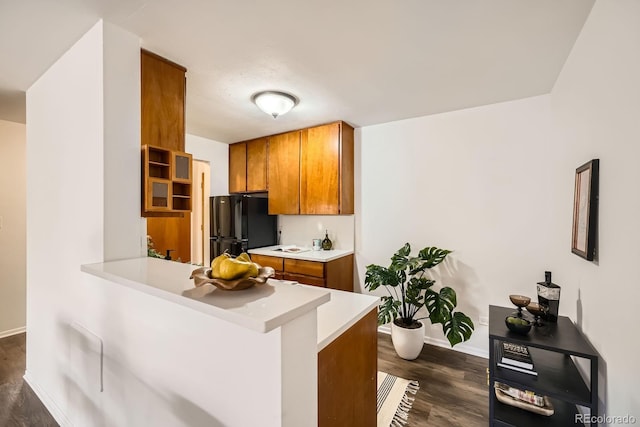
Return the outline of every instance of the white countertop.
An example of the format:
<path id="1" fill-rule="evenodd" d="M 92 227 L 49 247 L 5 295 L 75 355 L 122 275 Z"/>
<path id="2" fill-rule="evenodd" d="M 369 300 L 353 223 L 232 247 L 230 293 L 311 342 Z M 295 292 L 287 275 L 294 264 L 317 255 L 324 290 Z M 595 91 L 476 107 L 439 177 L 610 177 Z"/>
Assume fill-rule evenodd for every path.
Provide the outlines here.
<path id="1" fill-rule="evenodd" d="M 282 247 L 286 248 L 288 246 L 280 245 L 266 247 L 247 250 L 249 254 L 254 254 L 303 260 L 321 262 L 328 262 L 354 253 L 354 250 L 339 250 L 341 249 L 323 250 L 315 251 L 310 248 L 300 248 L 302 251 L 296 252 L 279 251 L 275 250 Z"/>
<path id="2" fill-rule="evenodd" d="M 198 267 L 192 265 L 148 257 L 139 258 L 93 264 L 81 265 L 81 271 L 193 309 L 259 332 L 268 332 L 308 312 L 329 301 L 331 297 L 332 292 L 321 288 L 290 284 L 276 280 L 270 280 L 266 283 L 243 291 L 223 291 L 209 284 L 195 289 L 193 280 L 189 279 L 191 272 Z"/>
<path id="3" fill-rule="evenodd" d="M 327 289 L 331 294 L 331 301 L 318 307 L 317 313 L 318 319 L 318 352 L 320 351 L 366 315 L 370 311 L 378 306 L 380 298 L 375 296 L 355 293 L 338 290 Z M 299 285 L 307 288 L 313 286 L 303 285 Z"/>

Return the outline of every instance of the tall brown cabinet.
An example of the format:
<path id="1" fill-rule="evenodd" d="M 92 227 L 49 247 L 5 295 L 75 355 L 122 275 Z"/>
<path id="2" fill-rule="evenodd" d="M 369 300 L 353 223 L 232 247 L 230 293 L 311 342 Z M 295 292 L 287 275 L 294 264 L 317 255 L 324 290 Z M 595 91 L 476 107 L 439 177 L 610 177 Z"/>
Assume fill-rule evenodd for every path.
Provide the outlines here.
<path id="1" fill-rule="evenodd" d="M 353 171 L 354 149 L 354 129 L 342 121 L 325 125 L 308 128 L 301 131 L 300 152 L 300 214 L 354 214 L 354 207 L 353 188 L 354 184 Z"/>
<path id="2" fill-rule="evenodd" d="M 153 181 L 167 186 L 167 205 L 165 209 L 152 208 L 146 211 L 145 206 L 154 201 L 153 195 L 147 198 L 148 184 L 143 190 L 143 215 L 147 217 L 147 234 L 152 237 L 157 251 L 161 253 L 172 250 L 171 257 L 186 262 L 191 259 L 191 204 L 190 200 L 191 172 L 191 157 L 185 152 L 185 124 L 186 68 L 146 50 L 141 50 L 141 143 L 143 147 L 157 147 L 156 151 L 168 150 L 168 162 L 171 166 L 171 176 Z M 143 163 L 143 173 L 150 168 Z"/>
<path id="3" fill-rule="evenodd" d="M 269 155 L 268 178 L 270 187 L 268 204 L 269 214 L 298 214 L 300 197 L 299 190 L 299 181 L 300 131 L 295 131 L 269 137 Z"/>
<path id="4" fill-rule="evenodd" d="M 142 145 L 150 145 L 178 151 L 184 151 L 185 145 L 185 124 L 186 68 L 179 65 L 146 50 L 141 50 L 141 139 Z"/>

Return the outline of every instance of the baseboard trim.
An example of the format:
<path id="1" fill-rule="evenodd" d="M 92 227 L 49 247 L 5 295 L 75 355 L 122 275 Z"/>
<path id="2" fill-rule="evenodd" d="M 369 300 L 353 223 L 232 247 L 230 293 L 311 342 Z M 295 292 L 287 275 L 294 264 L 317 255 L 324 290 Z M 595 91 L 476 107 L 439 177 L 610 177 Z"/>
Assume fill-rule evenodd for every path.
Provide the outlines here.
<path id="1" fill-rule="evenodd" d="M 27 370 L 23 378 L 25 381 L 31 388 L 58 424 L 62 427 L 72 427 L 73 425 L 60 408 L 55 402 L 37 383 L 31 376 Z"/>
<path id="2" fill-rule="evenodd" d="M 437 339 L 430 337 L 425 336 L 424 343 L 440 347 L 449 349 L 463 353 L 483 358 L 488 359 L 489 357 L 488 351 L 475 347 L 461 343 L 452 348 L 449 342 L 441 339 Z M 389 335 L 391 334 L 391 330 L 390 326 L 384 325 L 378 327 L 378 331 L 385 334 Z"/>
<path id="3" fill-rule="evenodd" d="M 15 335 L 26 332 L 26 327 L 19 327 L 21 328 L 17 328 L 5 331 L 0 332 L 0 339 L 3 338 Z"/>

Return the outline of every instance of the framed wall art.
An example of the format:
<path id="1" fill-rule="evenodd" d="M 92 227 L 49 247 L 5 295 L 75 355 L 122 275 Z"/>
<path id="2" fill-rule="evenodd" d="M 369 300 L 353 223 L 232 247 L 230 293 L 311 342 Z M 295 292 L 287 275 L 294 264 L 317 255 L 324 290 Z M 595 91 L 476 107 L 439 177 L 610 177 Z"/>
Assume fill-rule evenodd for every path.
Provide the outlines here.
<path id="1" fill-rule="evenodd" d="M 594 259 L 596 250 L 597 219 L 598 197 L 599 169 L 599 159 L 593 159 L 576 169 L 575 180 L 573 215 L 572 240 L 572 252 L 590 261 Z"/>

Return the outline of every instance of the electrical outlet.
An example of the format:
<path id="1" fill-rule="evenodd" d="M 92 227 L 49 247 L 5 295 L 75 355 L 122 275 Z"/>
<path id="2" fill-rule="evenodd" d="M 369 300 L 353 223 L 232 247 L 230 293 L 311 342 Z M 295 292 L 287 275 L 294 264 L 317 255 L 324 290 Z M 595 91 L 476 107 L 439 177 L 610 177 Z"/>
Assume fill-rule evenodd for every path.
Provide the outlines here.
<path id="1" fill-rule="evenodd" d="M 489 326 L 488 325 L 489 321 L 488 316 L 479 316 L 479 322 L 478 320 L 479 325 Z"/>
<path id="2" fill-rule="evenodd" d="M 3 227 L 3 216 L 0 216 L 0 231 Z"/>

